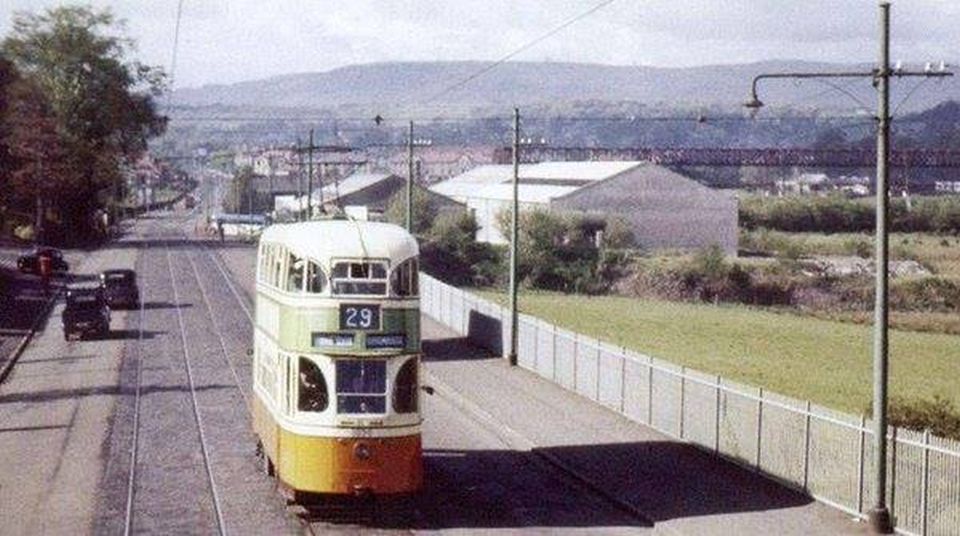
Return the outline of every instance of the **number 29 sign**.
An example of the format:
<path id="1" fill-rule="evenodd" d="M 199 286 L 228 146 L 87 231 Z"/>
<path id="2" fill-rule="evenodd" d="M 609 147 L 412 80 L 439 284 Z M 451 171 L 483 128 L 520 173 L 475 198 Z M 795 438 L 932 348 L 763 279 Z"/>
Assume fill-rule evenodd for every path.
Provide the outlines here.
<path id="1" fill-rule="evenodd" d="M 339 321 L 341 330 L 380 330 L 380 306 L 369 304 L 341 304 L 340 308 Z"/>

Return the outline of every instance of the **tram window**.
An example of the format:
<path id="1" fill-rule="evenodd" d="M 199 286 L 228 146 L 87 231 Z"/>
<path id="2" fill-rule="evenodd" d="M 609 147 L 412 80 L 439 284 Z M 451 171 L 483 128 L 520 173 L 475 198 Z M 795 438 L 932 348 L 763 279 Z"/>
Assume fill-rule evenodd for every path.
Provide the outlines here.
<path id="1" fill-rule="evenodd" d="M 339 262 L 334 265 L 331 279 L 332 283 L 333 293 L 337 295 L 371 295 L 382 296 L 386 294 L 387 287 L 385 263 L 379 262 Z"/>
<path id="2" fill-rule="evenodd" d="M 289 292 L 296 292 L 298 293 L 303 291 L 305 260 L 297 257 L 292 254 L 288 254 L 288 269 L 286 281 L 286 290 Z"/>
<path id="3" fill-rule="evenodd" d="M 312 293 L 320 293 L 324 292 L 326 285 L 326 275 L 316 262 L 309 261 L 307 265 L 307 292 Z"/>
<path id="4" fill-rule="evenodd" d="M 271 285 L 279 288 L 283 279 L 282 277 L 283 263 L 283 250 L 279 248 L 274 250 L 273 257 L 273 267 L 271 273 Z"/>
<path id="5" fill-rule="evenodd" d="M 305 412 L 322 412 L 327 409 L 329 402 L 328 392 L 326 382 L 324 377 L 317 365 L 308 359 L 301 357 L 299 360 L 299 377 L 298 410 Z"/>
<path id="6" fill-rule="evenodd" d="M 411 359 L 403 365 L 397 375 L 394 386 L 393 399 L 393 407 L 395 412 L 400 413 L 412 413 L 417 411 L 418 381 L 418 364 L 416 359 Z"/>
<path id="7" fill-rule="evenodd" d="M 418 293 L 417 259 L 409 259 L 399 265 L 391 274 L 391 286 L 395 295 L 400 296 L 416 296 Z"/>
<path id="8" fill-rule="evenodd" d="M 382 414 L 386 412 L 386 362 L 379 360 L 366 360 L 337 360 L 335 366 L 336 376 L 337 412 L 349 414 Z"/>

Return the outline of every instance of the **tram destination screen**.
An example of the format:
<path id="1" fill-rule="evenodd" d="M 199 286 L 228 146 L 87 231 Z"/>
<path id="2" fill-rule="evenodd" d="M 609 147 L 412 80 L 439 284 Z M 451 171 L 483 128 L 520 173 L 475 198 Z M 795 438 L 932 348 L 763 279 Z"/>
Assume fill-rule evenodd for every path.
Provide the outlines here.
<path id="1" fill-rule="evenodd" d="M 340 305 L 339 316 L 340 330 L 379 330 L 381 327 L 381 316 L 380 306 L 376 304 L 352 304 L 346 303 Z"/>

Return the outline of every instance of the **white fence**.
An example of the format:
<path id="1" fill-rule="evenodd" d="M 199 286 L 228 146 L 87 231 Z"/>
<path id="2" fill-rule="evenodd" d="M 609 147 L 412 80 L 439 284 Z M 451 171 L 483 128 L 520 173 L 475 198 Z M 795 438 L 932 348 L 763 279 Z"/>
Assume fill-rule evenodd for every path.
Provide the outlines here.
<path id="1" fill-rule="evenodd" d="M 861 517 L 872 505 L 872 437 L 870 421 L 666 362 L 569 331 L 527 315 L 519 315 L 518 365 L 630 418 L 756 470 L 800 490 L 825 503 Z M 960 536 L 960 443 L 923 433 L 891 428 L 888 446 L 888 499 L 899 533 Z M 509 310 L 421 274 L 421 309 L 428 315 L 499 356 L 509 344 Z"/>

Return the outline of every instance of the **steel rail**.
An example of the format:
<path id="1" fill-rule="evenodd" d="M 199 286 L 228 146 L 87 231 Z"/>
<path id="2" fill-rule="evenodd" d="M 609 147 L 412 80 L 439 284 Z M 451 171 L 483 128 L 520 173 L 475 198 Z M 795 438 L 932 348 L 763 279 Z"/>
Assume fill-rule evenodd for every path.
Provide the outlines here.
<path id="1" fill-rule="evenodd" d="M 176 307 L 178 325 L 184 362 L 191 395 L 192 408 L 197 427 L 201 451 L 214 505 L 219 534 L 223 535 L 227 533 L 215 480 L 213 476 L 211 463 L 198 402 L 196 392 L 196 388 L 190 361 L 189 350 L 186 339 L 186 332 L 181 309 Z M 179 292 L 172 264 L 169 246 L 165 246 L 167 265 L 171 280 L 175 303 L 180 304 Z"/>
<path id="2" fill-rule="evenodd" d="M 128 477 L 125 514 L 124 535 L 129 536 L 133 529 L 133 506 L 135 498 L 135 494 L 139 446 L 140 414 L 142 383 L 142 350 L 144 330 L 145 310 L 145 298 L 147 286 L 142 283 L 138 316 L 138 330 L 136 350 L 136 382 L 134 396 L 133 432 L 130 456 L 130 469 Z M 142 235 L 138 238 L 142 239 L 146 237 Z M 148 250 L 149 245 L 143 249 Z M 148 240 L 143 243 L 149 244 Z"/>

